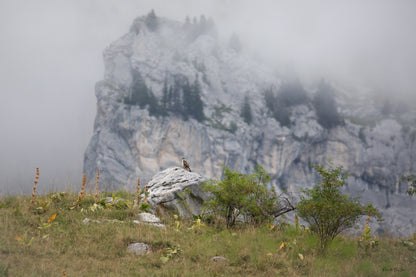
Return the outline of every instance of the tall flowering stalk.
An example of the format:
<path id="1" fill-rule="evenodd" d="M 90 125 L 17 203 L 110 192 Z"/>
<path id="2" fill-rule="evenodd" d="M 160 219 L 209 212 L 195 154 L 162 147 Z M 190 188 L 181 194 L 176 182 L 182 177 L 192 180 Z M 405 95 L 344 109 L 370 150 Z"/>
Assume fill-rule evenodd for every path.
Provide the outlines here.
<path id="1" fill-rule="evenodd" d="M 82 200 L 84 200 L 85 187 L 86 183 L 86 174 L 84 174 L 83 177 L 81 190 L 78 197 L 78 204 L 81 204 Z"/>
<path id="2" fill-rule="evenodd" d="M 149 192 L 148 193 L 148 188 L 149 188 L 147 183 L 146 182 L 145 191 L 145 197 L 143 199 L 144 204 L 146 201 L 147 201 Z"/>
<path id="3" fill-rule="evenodd" d="M 98 190 L 99 192 L 98 188 L 99 182 L 100 171 L 101 170 L 97 169 L 97 175 L 95 189 L 95 204 L 98 204 Z"/>
<path id="4" fill-rule="evenodd" d="M 36 204 L 36 198 L 37 200 L 36 193 L 36 189 L 39 177 L 39 169 L 37 166 L 36 171 L 36 173 L 33 189 L 31 202 L 30 200 L 30 207 L 29 209 L 33 208 L 32 207 L 32 205 Z"/>

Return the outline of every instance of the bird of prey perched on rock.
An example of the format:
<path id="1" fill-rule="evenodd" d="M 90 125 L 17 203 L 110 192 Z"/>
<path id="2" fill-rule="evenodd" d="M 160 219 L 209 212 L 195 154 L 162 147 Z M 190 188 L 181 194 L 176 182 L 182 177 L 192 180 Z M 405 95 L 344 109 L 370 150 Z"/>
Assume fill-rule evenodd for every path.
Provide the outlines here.
<path id="1" fill-rule="evenodd" d="M 188 163 L 185 159 L 186 158 L 182 157 L 182 164 L 184 169 L 190 172 L 191 172 L 191 171 L 190 167 Z"/>

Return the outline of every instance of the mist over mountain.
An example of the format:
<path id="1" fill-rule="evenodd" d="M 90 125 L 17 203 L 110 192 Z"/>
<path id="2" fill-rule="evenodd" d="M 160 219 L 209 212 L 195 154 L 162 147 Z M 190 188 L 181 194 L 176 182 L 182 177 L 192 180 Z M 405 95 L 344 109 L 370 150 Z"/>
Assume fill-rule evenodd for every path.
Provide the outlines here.
<path id="1" fill-rule="evenodd" d="M 99 168 L 101 172 L 101 182 L 108 189 L 133 188 L 139 176 L 143 184 L 159 171 L 172 166 L 181 166 L 180 158 L 185 156 L 193 170 L 209 178 L 221 178 L 223 165 L 246 174 L 257 165 L 262 165 L 273 177 L 272 183 L 278 190 L 299 193 L 299 188 L 314 186 L 317 177 L 310 164 L 333 162 L 351 173 L 346 191 L 355 196 L 362 195 L 364 202 L 371 201 L 381 209 L 386 220 L 378 226 L 378 231 L 405 234 L 414 228 L 414 222 L 409 220 L 416 204 L 406 193 L 407 185 L 397 182 L 401 176 L 415 171 L 416 137 L 416 115 L 414 107 L 403 102 L 374 96 L 368 87 L 359 87 L 323 79 L 305 85 L 299 78 L 282 74 L 272 66 L 262 62 L 242 50 L 244 46 L 235 33 L 226 39 L 218 36 L 219 26 L 211 19 L 204 16 L 178 21 L 159 16 L 153 10 L 146 15 L 136 18 L 127 33 L 107 47 L 104 53 L 105 70 L 104 79 L 96 84 L 97 110 L 93 136 L 85 153 L 84 170 L 91 181 Z"/>

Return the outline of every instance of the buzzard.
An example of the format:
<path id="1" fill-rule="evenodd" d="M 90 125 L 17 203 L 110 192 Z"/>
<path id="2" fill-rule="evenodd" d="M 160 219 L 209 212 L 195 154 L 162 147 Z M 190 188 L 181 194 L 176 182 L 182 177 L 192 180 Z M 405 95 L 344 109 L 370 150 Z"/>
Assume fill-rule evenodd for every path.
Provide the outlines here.
<path id="1" fill-rule="evenodd" d="M 186 158 L 182 157 L 182 164 L 184 169 L 190 172 L 191 172 L 191 171 L 190 167 L 188 163 L 185 159 Z"/>

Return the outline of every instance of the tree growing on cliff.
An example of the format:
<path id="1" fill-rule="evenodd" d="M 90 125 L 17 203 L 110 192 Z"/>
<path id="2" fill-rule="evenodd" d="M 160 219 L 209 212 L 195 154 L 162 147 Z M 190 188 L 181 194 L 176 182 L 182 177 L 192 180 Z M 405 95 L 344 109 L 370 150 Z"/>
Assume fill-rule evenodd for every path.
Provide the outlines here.
<path id="1" fill-rule="evenodd" d="M 149 96 L 148 87 L 147 87 L 145 82 L 141 75 L 138 71 L 134 70 L 132 76 L 133 74 L 133 80 L 132 85 L 130 88 L 129 95 L 125 98 L 124 102 L 127 104 L 132 105 L 139 105 L 141 109 L 142 108 L 143 108 L 148 104 L 149 100 Z"/>
<path id="2" fill-rule="evenodd" d="M 159 101 L 157 97 L 156 97 L 151 89 L 148 89 L 148 102 L 147 102 L 149 109 L 149 114 L 152 115 L 157 116 L 164 115 L 165 112 L 164 111 L 162 107 L 159 103 Z"/>
<path id="3" fill-rule="evenodd" d="M 319 86 L 317 91 L 314 97 L 313 102 L 318 119 L 318 123 L 325 128 L 329 129 L 345 123 L 337 110 L 337 106 L 334 98 L 334 94 L 333 90 L 326 82 L 322 81 Z"/>
<path id="4" fill-rule="evenodd" d="M 247 124 L 251 124 L 252 120 L 252 115 L 251 108 L 248 96 L 245 96 L 244 101 L 242 106 L 240 115 Z"/>
<path id="5" fill-rule="evenodd" d="M 284 105 L 284 103 L 280 101 L 279 100 L 277 96 L 274 92 L 272 88 L 266 90 L 264 96 L 266 106 L 269 110 L 269 111 L 276 120 L 283 126 L 290 127 L 291 123 L 290 119 L 291 111 L 289 106 Z"/>
<path id="6" fill-rule="evenodd" d="M 277 95 L 277 101 L 281 103 L 283 106 L 287 106 L 288 107 L 298 105 L 307 104 L 309 100 L 307 94 L 300 81 L 298 80 L 293 80 L 295 81 L 288 82 L 283 84 L 280 88 Z"/>
<path id="7" fill-rule="evenodd" d="M 332 240 L 343 231 L 351 227 L 356 223 L 360 216 L 367 215 L 377 216 L 380 221 L 381 219 L 379 212 L 372 204 L 363 205 L 359 202 L 359 198 L 352 198 L 347 194 L 342 193 L 340 189 L 346 182 L 346 175 L 341 174 L 343 167 L 341 166 L 334 168 L 330 161 L 327 169 L 322 165 L 317 165 L 313 166 L 320 176 L 321 179 L 319 183 L 311 189 L 303 190 L 304 195 L 300 195 L 300 201 L 296 207 L 298 215 L 308 223 L 311 231 L 317 235 L 320 241 L 320 249 L 323 251 Z"/>
<path id="8" fill-rule="evenodd" d="M 192 89 L 190 85 L 189 86 L 189 82 L 187 79 L 183 82 L 182 89 L 182 106 L 183 104 L 182 111 L 183 111 L 182 115 L 184 120 L 188 120 L 189 116 L 190 115 L 191 115 L 193 109 L 192 105 L 193 105 L 192 93 Z"/>
<path id="9" fill-rule="evenodd" d="M 157 116 L 166 114 L 163 108 L 159 103 L 158 98 L 154 94 L 151 88 L 147 87 L 145 81 L 141 75 L 138 71 L 133 71 L 133 82 L 130 88 L 129 95 L 124 99 L 124 103 L 130 105 L 138 105 L 142 109 L 148 107 L 149 114 Z"/>
<path id="10" fill-rule="evenodd" d="M 147 27 L 150 31 L 154 32 L 158 29 L 159 25 L 158 19 L 153 9 L 152 9 L 150 13 L 146 16 L 145 23 Z"/>
<path id="11" fill-rule="evenodd" d="M 170 98 L 171 96 L 169 92 L 167 76 L 166 78 L 165 76 L 164 83 L 162 90 L 161 108 L 163 112 L 163 115 L 167 115 L 167 111 L 169 108 Z"/>
<path id="12" fill-rule="evenodd" d="M 198 80 L 198 76 L 196 76 L 193 85 L 189 84 L 188 78 L 186 78 L 180 82 L 180 89 L 182 92 L 182 106 L 181 108 L 183 117 L 186 121 L 190 116 L 191 117 L 201 122 L 205 119 L 203 108 L 203 102 L 201 98 L 201 88 L 200 84 Z"/>
<path id="13" fill-rule="evenodd" d="M 281 86 L 277 92 L 272 88 L 266 90 L 264 96 L 266 106 L 269 110 L 274 118 L 283 126 L 290 127 L 292 123 L 290 119 L 292 110 L 291 109 L 292 106 L 300 105 L 304 104 L 305 105 L 309 103 L 309 99 L 305 90 L 300 82 L 298 80 L 285 83 Z"/>
<path id="14" fill-rule="evenodd" d="M 181 79 L 177 76 L 175 76 L 174 81 L 174 83 L 171 89 L 170 96 L 170 98 L 169 96 L 171 102 L 169 106 L 170 106 L 170 111 L 177 115 L 182 115 L 183 111 L 182 96 L 182 91 L 181 93 L 182 87 L 182 83 Z"/>
<path id="15" fill-rule="evenodd" d="M 204 109 L 203 104 L 203 102 L 201 98 L 201 86 L 198 79 L 197 75 L 193 84 L 191 88 L 191 95 L 192 105 L 190 111 L 190 115 L 200 122 L 204 120 L 205 118 L 203 110 Z"/>

